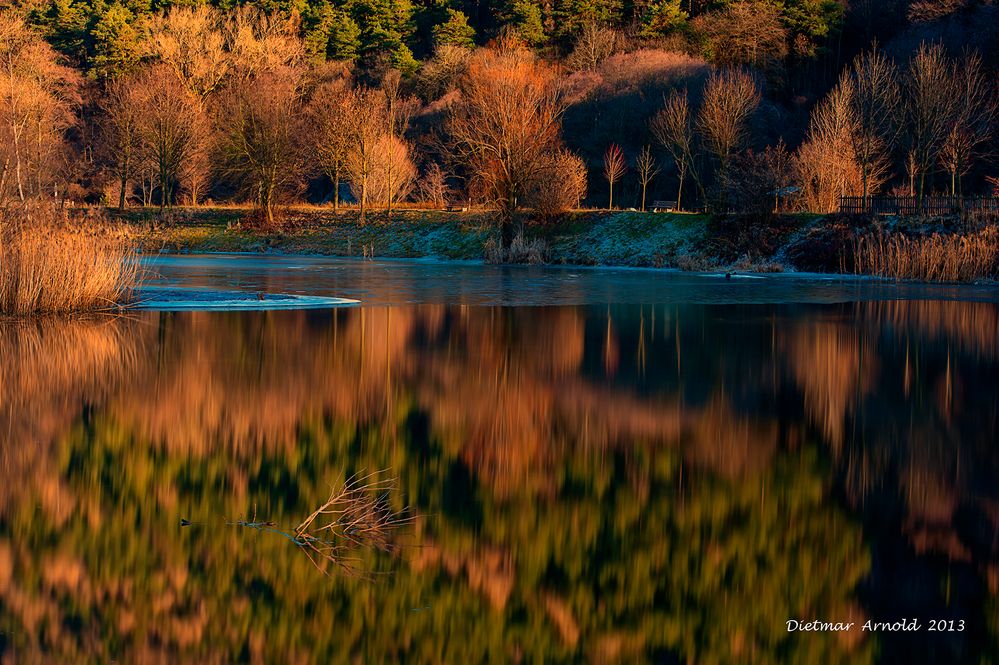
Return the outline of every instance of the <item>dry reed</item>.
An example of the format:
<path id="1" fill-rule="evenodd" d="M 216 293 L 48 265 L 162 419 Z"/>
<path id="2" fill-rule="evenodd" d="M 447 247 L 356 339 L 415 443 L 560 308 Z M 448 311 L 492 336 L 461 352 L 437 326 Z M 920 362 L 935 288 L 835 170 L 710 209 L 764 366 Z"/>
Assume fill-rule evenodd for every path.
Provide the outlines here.
<path id="1" fill-rule="evenodd" d="M 55 313 L 109 310 L 127 304 L 140 278 L 140 269 L 127 231 L 108 222 L 105 218 L 74 220 L 53 208 L 0 210 L 0 314 L 21 315 L 45 312 Z"/>
<path id="2" fill-rule="evenodd" d="M 971 282 L 976 280 L 996 277 L 999 266 L 999 228 L 990 227 L 976 233 L 945 235 L 937 234 L 912 237 L 901 234 L 876 233 L 860 237 L 854 246 L 855 272 L 899 279 L 914 279 L 939 282 Z"/>

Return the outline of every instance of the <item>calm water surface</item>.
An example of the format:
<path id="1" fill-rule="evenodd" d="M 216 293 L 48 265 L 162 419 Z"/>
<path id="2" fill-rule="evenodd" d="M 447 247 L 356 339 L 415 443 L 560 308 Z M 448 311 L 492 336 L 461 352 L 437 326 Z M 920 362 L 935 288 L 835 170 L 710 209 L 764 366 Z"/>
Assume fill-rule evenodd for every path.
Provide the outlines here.
<path id="1" fill-rule="evenodd" d="M 637 271 L 550 270 L 282 259 L 266 266 L 250 259 L 192 257 L 159 263 L 162 279 L 189 285 L 339 295 L 366 300 L 366 306 L 333 311 L 235 313 L 145 312 L 126 318 L 0 322 L 0 654 L 4 662 L 319 662 L 996 663 L 999 641 L 999 309 L 988 289 L 924 288 L 851 281 L 732 280 Z M 322 573 L 288 538 L 225 523 L 253 517 L 290 528 L 324 501 L 338 478 L 377 469 L 399 479 L 392 504 L 412 507 L 416 521 L 396 533 L 387 552 L 361 547 L 350 554 L 364 574 Z M 916 633 L 787 633 L 786 620 L 889 621 L 916 617 L 923 628 Z M 953 620 L 961 632 L 928 632 L 931 619 Z"/>

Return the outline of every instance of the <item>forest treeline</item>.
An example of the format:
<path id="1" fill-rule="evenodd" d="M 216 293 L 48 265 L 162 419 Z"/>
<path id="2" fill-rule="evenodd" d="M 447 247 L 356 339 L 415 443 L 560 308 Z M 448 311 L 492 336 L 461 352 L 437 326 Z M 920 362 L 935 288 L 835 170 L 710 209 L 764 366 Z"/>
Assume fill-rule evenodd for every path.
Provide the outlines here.
<path id="1" fill-rule="evenodd" d="M 439 206 L 452 203 L 492 205 L 508 223 L 524 211 L 547 219 L 580 205 L 645 208 L 657 198 L 719 211 L 837 210 L 841 196 L 891 193 L 917 197 L 988 192 L 995 144 L 997 11 L 990 1 L 948 0 L 843 3 L 832 0 L 665 0 L 649 3 L 511 0 L 492 4 L 371 0 L 195 4 L 46 1 L 19 2 L 0 11 L 0 202 L 44 198 L 115 205 L 194 205 L 210 201 L 254 201 L 270 223 L 277 204 L 292 201 L 357 204 L 361 211 L 413 201 Z"/>

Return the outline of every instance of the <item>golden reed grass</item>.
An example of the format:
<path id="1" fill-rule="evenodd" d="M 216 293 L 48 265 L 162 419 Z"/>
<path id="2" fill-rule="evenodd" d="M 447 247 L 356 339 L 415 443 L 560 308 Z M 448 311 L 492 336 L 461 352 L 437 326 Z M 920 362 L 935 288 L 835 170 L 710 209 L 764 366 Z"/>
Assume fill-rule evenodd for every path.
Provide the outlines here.
<path id="1" fill-rule="evenodd" d="M 0 210 L 0 314 L 21 315 L 46 312 L 53 313 L 109 310 L 128 303 L 140 277 L 140 267 L 127 231 L 123 227 L 112 225 L 105 217 L 73 219 L 52 207 Z"/>
<path id="2" fill-rule="evenodd" d="M 898 279 L 915 279 L 940 282 L 969 282 L 981 279 L 996 277 L 999 270 L 999 228 L 992 226 L 980 231 L 961 235 L 943 235 L 937 234 L 919 237 L 882 233 L 866 235 L 859 238 L 854 247 L 855 269 L 857 273 L 876 275 Z"/>

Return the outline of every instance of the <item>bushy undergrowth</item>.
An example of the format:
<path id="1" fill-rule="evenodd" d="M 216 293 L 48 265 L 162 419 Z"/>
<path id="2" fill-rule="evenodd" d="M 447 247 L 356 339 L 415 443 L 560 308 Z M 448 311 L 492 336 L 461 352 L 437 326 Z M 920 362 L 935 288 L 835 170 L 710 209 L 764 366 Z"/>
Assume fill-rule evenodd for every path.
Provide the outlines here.
<path id="1" fill-rule="evenodd" d="M 0 314 L 21 315 L 45 312 L 74 312 L 108 310 L 127 303 L 139 280 L 140 272 L 127 231 L 102 217 L 72 220 L 54 208 L 0 210 Z"/>
<path id="2" fill-rule="evenodd" d="M 995 278 L 999 273 L 999 227 L 992 226 L 974 233 L 949 235 L 934 234 L 925 236 L 909 236 L 901 233 L 887 234 L 883 232 L 866 234 L 857 239 L 854 248 L 854 267 L 856 272 L 900 279 L 914 279 L 947 282 L 970 282 L 980 279 Z"/>

